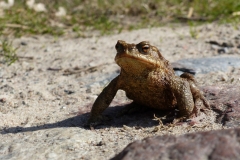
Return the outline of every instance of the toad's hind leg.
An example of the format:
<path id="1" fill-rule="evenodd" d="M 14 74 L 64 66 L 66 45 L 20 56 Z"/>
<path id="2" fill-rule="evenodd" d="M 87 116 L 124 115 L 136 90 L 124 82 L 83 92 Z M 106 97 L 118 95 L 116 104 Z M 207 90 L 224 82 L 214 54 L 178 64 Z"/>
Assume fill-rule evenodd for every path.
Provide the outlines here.
<path id="1" fill-rule="evenodd" d="M 210 106 L 208 102 L 201 92 L 197 85 L 195 80 L 193 76 L 194 75 L 192 75 L 188 73 L 184 73 L 179 77 L 186 79 L 189 83 L 190 87 L 194 102 L 195 106 L 195 114 L 198 114 L 199 110 L 202 110 L 205 114 L 206 112 L 206 111 L 210 109 Z"/>

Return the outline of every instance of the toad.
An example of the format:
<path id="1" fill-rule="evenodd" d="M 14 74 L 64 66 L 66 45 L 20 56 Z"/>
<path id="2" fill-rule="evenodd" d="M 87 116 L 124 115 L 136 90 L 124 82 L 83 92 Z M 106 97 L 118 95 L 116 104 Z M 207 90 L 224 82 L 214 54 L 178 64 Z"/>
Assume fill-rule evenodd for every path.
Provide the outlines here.
<path id="1" fill-rule="evenodd" d="M 200 109 L 209 108 L 209 105 L 205 98 L 201 93 L 196 84 L 194 77 L 188 73 L 184 73 L 180 76 L 175 75 L 174 71 L 168 61 L 165 59 L 157 48 L 146 41 L 141 42 L 137 44 L 131 44 L 124 42 L 126 41 L 119 40 L 115 46 L 117 53 L 115 59 L 116 63 L 121 67 L 121 73 L 108 84 L 97 98 L 93 104 L 88 122 L 90 124 L 99 121 L 103 119 L 102 113 L 110 104 L 119 89 L 124 90 L 128 98 L 133 100 L 135 104 L 149 107 L 161 110 L 178 109 L 180 117 L 190 118 L 194 115 L 197 115 Z M 196 105 L 200 103 L 202 105 Z"/>

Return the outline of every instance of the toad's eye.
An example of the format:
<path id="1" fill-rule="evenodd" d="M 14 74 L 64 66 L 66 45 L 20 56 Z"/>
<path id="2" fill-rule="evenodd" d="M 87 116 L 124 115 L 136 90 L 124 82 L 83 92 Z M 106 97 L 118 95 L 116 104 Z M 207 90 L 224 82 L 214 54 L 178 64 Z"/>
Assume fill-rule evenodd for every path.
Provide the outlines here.
<path id="1" fill-rule="evenodd" d="M 149 45 L 145 45 L 143 46 L 142 47 L 142 51 L 146 53 L 149 51 L 150 47 Z"/>

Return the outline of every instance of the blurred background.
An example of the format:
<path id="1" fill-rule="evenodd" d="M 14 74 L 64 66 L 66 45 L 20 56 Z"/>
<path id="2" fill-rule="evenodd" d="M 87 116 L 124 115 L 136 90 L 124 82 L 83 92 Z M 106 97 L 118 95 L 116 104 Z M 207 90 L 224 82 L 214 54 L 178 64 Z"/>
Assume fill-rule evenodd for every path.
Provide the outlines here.
<path id="1" fill-rule="evenodd" d="M 240 0 L 128 0 L 124 1 L 114 0 L 50 0 L 0 0 L 0 34 L 6 36 L 13 35 L 17 37 L 30 34 L 48 34 L 58 36 L 72 32 L 78 37 L 90 36 L 92 31 L 96 31 L 101 35 L 121 32 L 124 30 L 130 30 L 142 28 L 163 26 L 164 25 L 186 25 L 193 26 L 204 23 L 209 23 L 213 22 L 220 23 L 231 23 L 235 25 L 239 25 L 240 15 Z"/>

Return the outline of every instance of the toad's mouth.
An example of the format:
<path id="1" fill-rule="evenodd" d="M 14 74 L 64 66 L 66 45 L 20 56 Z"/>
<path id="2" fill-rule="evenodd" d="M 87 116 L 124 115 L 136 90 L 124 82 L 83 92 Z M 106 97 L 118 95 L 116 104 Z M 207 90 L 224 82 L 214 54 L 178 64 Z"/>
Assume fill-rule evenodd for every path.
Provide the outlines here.
<path id="1" fill-rule="evenodd" d="M 138 54 L 133 54 L 121 53 L 117 53 L 115 58 L 115 62 L 120 66 L 122 66 L 122 64 L 124 64 L 129 63 L 127 64 L 131 65 L 131 63 L 135 63 L 135 64 L 137 63 L 142 64 L 144 65 L 152 68 L 152 67 L 156 68 L 156 67 L 160 66 L 159 61 L 152 59 L 150 56 Z M 140 65 L 139 67 L 141 67 Z M 144 67 L 143 65 L 142 67 Z"/>

